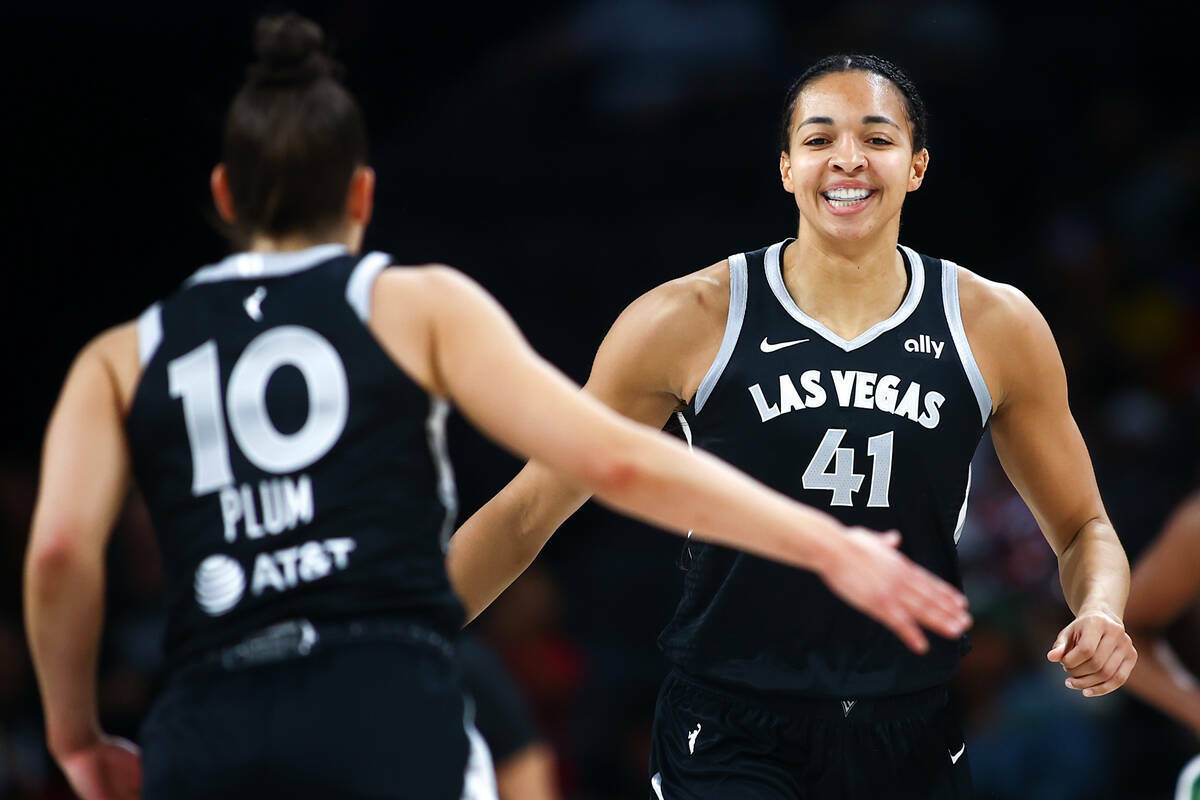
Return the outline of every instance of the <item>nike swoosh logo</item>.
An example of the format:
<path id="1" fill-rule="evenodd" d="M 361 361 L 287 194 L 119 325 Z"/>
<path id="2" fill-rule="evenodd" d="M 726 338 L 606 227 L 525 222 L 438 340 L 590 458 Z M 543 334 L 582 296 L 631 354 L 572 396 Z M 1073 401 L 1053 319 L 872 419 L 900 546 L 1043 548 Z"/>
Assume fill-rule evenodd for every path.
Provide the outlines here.
<path id="1" fill-rule="evenodd" d="M 964 742 L 957 753 L 951 753 L 950 756 L 952 764 L 956 764 L 959 759 L 965 751 L 965 742 Z"/>
<path id="2" fill-rule="evenodd" d="M 772 344 L 768 342 L 765 336 L 760 344 L 760 348 L 763 353 L 770 353 L 794 345 L 810 341 L 805 339 L 783 342 Z"/>

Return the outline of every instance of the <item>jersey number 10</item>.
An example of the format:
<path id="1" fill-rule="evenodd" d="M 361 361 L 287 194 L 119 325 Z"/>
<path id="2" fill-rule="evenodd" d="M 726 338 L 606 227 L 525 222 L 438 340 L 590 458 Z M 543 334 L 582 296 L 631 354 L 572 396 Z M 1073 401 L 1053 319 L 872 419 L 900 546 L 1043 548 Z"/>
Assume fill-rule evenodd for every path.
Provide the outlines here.
<path id="1" fill-rule="evenodd" d="M 228 427 L 244 457 L 260 469 L 277 475 L 303 470 L 326 454 L 337 442 L 345 428 L 349 409 L 348 384 L 344 366 L 336 350 L 325 338 L 309 328 L 288 325 L 267 330 L 252 340 L 242 352 L 230 373 L 224 406 L 228 417 Z M 181 398 L 192 458 L 193 474 L 192 493 L 198 497 L 232 484 L 233 475 L 221 395 L 219 360 L 215 340 L 210 340 L 184 355 L 171 361 L 167 367 L 170 397 Z M 266 401 L 267 386 L 272 376 L 283 366 L 292 366 L 302 374 L 308 396 L 308 415 L 302 427 L 290 434 L 281 433 L 269 417 Z"/>

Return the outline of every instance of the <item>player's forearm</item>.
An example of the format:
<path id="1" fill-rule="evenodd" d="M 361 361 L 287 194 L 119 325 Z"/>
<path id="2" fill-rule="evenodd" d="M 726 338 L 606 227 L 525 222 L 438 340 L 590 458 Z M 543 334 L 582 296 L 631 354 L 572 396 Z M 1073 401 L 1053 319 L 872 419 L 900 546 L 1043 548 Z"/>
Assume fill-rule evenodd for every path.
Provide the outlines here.
<path id="1" fill-rule="evenodd" d="M 748 551 L 774 560 L 815 571 L 823 569 L 835 551 L 845 527 L 828 514 L 800 504 L 754 480 L 716 458 L 701 451 L 692 452 L 678 442 L 661 435 L 640 430 L 630 432 L 614 445 L 624 454 L 623 464 L 614 479 L 597 487 L 596 496 L 605 503 L 677 533 L 692 531 L 697 538 Z"/>
<path id="2" fill-rule="evenodd" d="M 465 609 L 467 622 L 471 621 L 502 593 L 533 561 L 557 528 L 588 499 L 589 493 L 537 462 L 530 462 L 504 489 L 463 523 L 452 537 L 446 563 L 451 582 Z"/>
<path id="3" fill-rule="evenodd" d="M 1138 651 L 1138 661 L 1125 686 L 1144 701 L 1177 720 L 1200 735 L 1200 687 L 1195 678 L 1179 663 L 1167 642 L 1155 634 L 1135 631 L 1133 632 L 1134 644 Z"/>
<path id="4" fill-rule="evenodd" d="M 25 578 L 25 607 L 27 635 L 43 701 L 48 747 L 57 756 L 91 744 L 99 734 L 96 706 L 96 667 L 102 623 L 104 579 L 103 558 L 59 544 L 42 545 L 36 533 L 26 561 Z"/>
<path id="5" fill-rule="evenodd" d="M 1059 555 L 1059 569 L 1064 595 L 1071 610 L 1078 616 L 1091 612 L 1103 612 L 1122 619 L 1129 592 L 1130 571 L 1127 557 L 1114 529 L 1106 519 L 1095 518 L 1082 526 L 1066 549 Z"/>

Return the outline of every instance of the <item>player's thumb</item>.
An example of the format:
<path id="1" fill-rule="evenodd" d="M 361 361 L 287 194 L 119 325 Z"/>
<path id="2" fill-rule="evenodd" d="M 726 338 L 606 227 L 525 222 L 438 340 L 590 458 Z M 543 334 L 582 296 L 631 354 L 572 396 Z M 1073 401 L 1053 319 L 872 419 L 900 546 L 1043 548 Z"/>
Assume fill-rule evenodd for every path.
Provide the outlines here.
<path id="1" fill-rule="evenodd" d="M 1052 662 L 1060 662 L 1065 653 L 1069 637 L 1068 632 L 1064 629 L 1058 636 L 1050 649 L 1047 653 L 1047 659 Z"/>
<path id="2" fill-rule="evenodd" d="M 898 548 L 901 541 L 901 534 L 897 531 L 894 530 L 883 533 L 881 536 L 883 543 L 892 548 Z"/>

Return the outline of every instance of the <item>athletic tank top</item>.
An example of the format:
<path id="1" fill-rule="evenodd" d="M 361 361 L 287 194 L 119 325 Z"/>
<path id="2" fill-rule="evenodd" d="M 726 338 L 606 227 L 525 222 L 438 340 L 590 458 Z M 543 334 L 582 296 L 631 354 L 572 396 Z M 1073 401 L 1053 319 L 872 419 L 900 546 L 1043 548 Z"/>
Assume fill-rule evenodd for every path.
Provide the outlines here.
<path id="1" fill-rule="evenodd" d="M 895 313 L 848 342 L 804 313 L 788 293 L 781 272 L 782 254 L 790 240 L 730 258 L 730 303 L 726 330 L 717 357 L 678 422 L 689 441 L 794 499 L 829 512 L 844 523 L 903 533 L 901 550 L 914 561 L 961 588 L 956 548 L 965 518 L 971 459 L 993 408 L 990 396 L 967 342 L 958 305 L 958 265 L 900 248 L 909 277 L 907 293 Z M 857 698 L 913 691 L 948 681 L 966 647 L 966 639 L 951 642 L 930 633 L 930 652 L 914 655 L 889 630 L 839 600 L 815 574 L 719 546 L 690 541 L 682 599 L 659 641 L 670 661 L 692 675 L 735 687 L 808 696 Z"/>
<path id="2" fill-rule="evenodd" d="M 136 323 L 143 372 L 126 422 L 135 477 L 144 495 L 164 559 L 167 610 L 166 655 L 172 665 L 277 621 L 300 617 L 316 621 L 388 616 L 407 619 L 452 637 L 463 616 L 445 573 L 444 551 L 453 523 L 456 493 L 443 435 L 448 404 L 429 395 L 397 367 L 366 327 L 373 281 L 392 262 L 385 253 L 353 257 L 341 245 L 324 245 L 299 252 L 279 254 L 241 253 L 197 272 L 177 292 L 147 309 Z"/>

